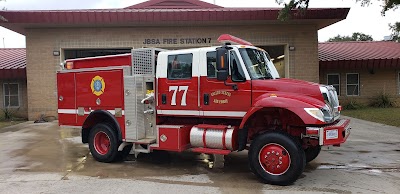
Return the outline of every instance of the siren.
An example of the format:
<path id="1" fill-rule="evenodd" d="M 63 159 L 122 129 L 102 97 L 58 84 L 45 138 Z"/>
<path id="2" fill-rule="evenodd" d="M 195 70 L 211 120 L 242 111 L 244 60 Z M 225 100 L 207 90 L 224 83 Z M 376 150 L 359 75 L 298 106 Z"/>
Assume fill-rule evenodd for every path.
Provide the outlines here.
<path id="1" fill-rule="evenodd" d="M 249 42 L 234 36 L 227 34 L 222 34 L 222 36 L 221 34 L 217 40 L 219 40 L 217 41 L 226 45 L 234 45 L 232 44 L 238 45 L 242 45 L 253 46 L 253 44 Z"/>

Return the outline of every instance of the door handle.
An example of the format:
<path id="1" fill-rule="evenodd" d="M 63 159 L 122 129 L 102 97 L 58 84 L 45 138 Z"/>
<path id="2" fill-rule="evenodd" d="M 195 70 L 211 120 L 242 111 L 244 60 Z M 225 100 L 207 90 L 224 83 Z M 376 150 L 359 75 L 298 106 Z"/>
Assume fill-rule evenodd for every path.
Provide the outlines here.
<path id="1" fill-rule="evenodd" d="M 166 104 L 167 102 L 167 98 L 166 94 L 162 94 L 162 104 Z"/>
<path id="2" fill-rule="evenodd" d="M 209 105 L 209 94 L 204 94 L 204 105 Z"/>

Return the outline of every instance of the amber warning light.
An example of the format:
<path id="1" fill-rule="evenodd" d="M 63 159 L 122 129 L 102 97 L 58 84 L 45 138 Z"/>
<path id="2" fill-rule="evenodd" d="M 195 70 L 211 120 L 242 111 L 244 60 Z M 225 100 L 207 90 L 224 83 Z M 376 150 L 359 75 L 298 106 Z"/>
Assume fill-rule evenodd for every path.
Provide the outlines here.
<path id="1" fill-rule="evenodd" d="M 249 42 L 234 36 L 227 34 L 222 34 L 218 39 L 217 38 L 218 42 L 225 44 L 229 44 L 234 45 L 232 44 L 238 45 L 242 45 L 253 46 L 253 44 Z"/>
<path id="2" fill-rule="evenodd" d="M 73 62 L 67 62 L 65 66 L 65 69 L 69 69 L 67 70 L 73 69 Z"/>

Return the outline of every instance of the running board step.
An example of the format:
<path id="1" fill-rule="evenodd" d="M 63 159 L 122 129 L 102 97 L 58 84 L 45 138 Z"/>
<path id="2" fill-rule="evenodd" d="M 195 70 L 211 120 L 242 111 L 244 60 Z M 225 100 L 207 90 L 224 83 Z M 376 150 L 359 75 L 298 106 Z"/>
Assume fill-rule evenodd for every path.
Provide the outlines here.
<path id="1" fill-rule="evenodd" d="M 156 139 L 154 138 L 142 138 L 144 139 L 140 139 L 132 142 L 135 144 L 146 144 L 146 145 L 155 143 L 156 141 Z"/>
<path id="2" fill-rule="evenodd" d="M 224 150 L 218 149 L 202 148 L 192 148 L 191 151 L 194 152 L 201 153 L 210 154 L 214 154 L 227 155 L 233 151 L 229 150 Z"/>

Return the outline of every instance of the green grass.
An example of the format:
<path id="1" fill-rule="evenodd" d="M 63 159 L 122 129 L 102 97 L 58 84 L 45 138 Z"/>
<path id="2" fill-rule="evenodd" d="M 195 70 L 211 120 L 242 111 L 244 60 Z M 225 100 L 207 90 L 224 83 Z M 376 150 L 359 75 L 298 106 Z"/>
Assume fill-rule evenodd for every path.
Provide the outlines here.
<path id="1" fill-rule="evenodd" d="M 356 118 L 369 121 L 380 123 L 393 126 L 400 127 L 400 108 L 373 108 L 367 107 L 369 108 L 363 108 L 355 110 L 345 110 L 341 111 L 341 114 L 347 116 Z"/>

